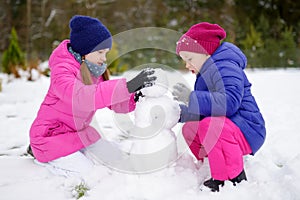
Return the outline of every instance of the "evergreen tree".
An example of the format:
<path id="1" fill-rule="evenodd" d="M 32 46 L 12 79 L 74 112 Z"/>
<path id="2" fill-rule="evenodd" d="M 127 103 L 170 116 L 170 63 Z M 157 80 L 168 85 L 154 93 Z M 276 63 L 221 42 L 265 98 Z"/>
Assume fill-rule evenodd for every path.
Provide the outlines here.
<path id="1" fill-rule="evenodd" d="M 20 48 L 19 46 L 17 33 L 15 29 L 16 28 L 12 28 L 10 38 L 10 43 L 7 50 L 4 51 L 2 59 L 2 64 L 3 70 L 5 73 L 12 74 L 17 78 L 21 77 L 20 76 L 18 72 L 18 70 L 20 67 L 24 69 L 25 67 L 25 58 L 24 54 Z"/>
<path id="2" fill-rule="evenodd" d="M 262 46 L 263 48 L 263 42 L 261 37 L 261 33 L 257 31 L 253 25 L 252 23 L 250 26 L 250 31 L 246 34 L 246 38 L 245 39 L 241 41 L 241 44 L 245 50 L 245 52 L 248 58 L 248 63 L 249 67 L 258 67 L 259 63 L 259 59 L 260 55 L 259 55 L 261 48 Z"/>
<path id="3" fill-rule="evenodd" d="M 286 27 L 284 32 L 281 35 L 282 39 L 280 41 L 282 42 L 280 43 L 282 50 L 283 48 L 283 66 L 293 66 L 296 64 L 297 58 L 297 47 L 295 41 L 294 43 L 294 38 L 293 31 L 291 27 L 288 28 Z"/>
<path id="4" fill-rule="evenodd" d="M 119 53 L 117 44 L 114 41 L 111 49 L 107 55 L 107 58 L 109 66 L 109 70 L 112 75 L 117 75 L 121 73 L 122 73 L 128 69 L 128 65 L 120 63 Z"/>

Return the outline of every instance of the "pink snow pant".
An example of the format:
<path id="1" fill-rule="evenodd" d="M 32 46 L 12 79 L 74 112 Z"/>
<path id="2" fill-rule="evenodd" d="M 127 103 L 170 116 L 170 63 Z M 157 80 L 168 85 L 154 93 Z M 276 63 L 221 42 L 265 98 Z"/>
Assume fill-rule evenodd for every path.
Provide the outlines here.
<path id="1" fill-rule="evenodd" d="M 192 152 L 198 160 L 203 160 L 203 158 L 207 156 L 209 161 L 210 169 L 212 178 L 219 180 L 225 180 L 232 179 L 239 175 L 243 169 L 243 156 L 251 153 L 252 151 L 249 145 L 240 129 L 229 119 L 225 117 L 207 117 L 200 121 L 193 121 L 185 123 L 182 129 L 183 135 L 188 145 Z"/>

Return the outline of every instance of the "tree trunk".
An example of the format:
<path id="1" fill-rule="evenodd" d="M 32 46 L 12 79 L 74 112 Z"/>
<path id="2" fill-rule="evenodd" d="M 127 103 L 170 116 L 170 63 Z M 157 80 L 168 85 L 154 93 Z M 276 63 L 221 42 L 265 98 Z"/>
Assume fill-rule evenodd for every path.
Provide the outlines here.
<path id="1" fill-rule="evenodd" d="M 26 41 L 26 65 L 29 61 L 31 56 L 31 47 L 30 49 L 31 45 L 31 38 L 30 40 L 31 36 L 31 0 L 27 0 L 27 13 L 26 15 L 27 19 L 27 23 L 26 30 L 27 28 Z"/>

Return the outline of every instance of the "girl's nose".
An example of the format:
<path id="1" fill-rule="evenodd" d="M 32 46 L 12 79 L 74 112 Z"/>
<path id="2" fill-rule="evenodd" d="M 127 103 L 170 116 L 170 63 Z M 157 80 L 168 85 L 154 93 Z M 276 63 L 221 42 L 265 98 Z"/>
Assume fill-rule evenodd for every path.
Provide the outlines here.
<path id="1" fill-rule="evenodd" d="M 189 62 L 188 64 L 187 62 L 185 67 L 186 67 L 188 70 L 190 66 Z"/>
<path id="2" fill-rule="evenodd" d="M 102 62 L 106 62 L 107 59 L 106 56 L 102 56 L 101 59 Z"/>

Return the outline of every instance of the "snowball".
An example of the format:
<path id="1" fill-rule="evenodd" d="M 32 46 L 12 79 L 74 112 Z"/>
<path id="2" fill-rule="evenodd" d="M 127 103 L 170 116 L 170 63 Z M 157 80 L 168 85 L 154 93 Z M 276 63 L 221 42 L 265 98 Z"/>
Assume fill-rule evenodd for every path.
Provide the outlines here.
<path id="1" fill-rule="evenodd" d="M 130 153 L 137 154 L 146 154 L 153 153 L 161 151 L 165 148 L 168 147 L 174 150 L 176 149 L 176 145 L 175 134 L 171 130 L 163 129 L 157 134 L 150 138 L 146 139 L 132 139 L 132 141 L 130 149 Z M 171 152 L 169 152 L 170 156 Z M 175 152 L 171 153 L 174 154 L 174 153 Z"/>
<path id="2" fill-rule="evenodd" d="M 178 152 L 176 142 L 176 138 L 174 132 L 170 130 L 165 129 L 161 131 L 156 135 L 150 138 L 146 139 L 131 138 L 130 143 L 127 142 L 127 149 L 122 149 L 126 151 L 129 159 L 126 161 L 130 163 L 130 170 L 138 172 L 148 172 L 159 169 L 171 164 L 176 160 L 178 155 L 177 152 Z M 123 144 L 123 148 L 125 147 Z"/>
<path id="3" fill-rule="evenodd" d="M 153 120 L 154 119 L 159 120 L 164 123 L 164 128 L 166 129 L 170 129 L 174 127 L 177 123 L 179 119 L 180 113 L 180 108 L 177 102 L 172 100 L 172 99 L 165 95 L 157 98 L 153 97 L 147 97 L 141 101 L 136 104 L 136 108 L 134 113 L 135 117 L 135 125 L 139 127 L 146 127 L 151 125 Z M 160 109 L 162 109 L 163 113 L 160 112 Z"/>

